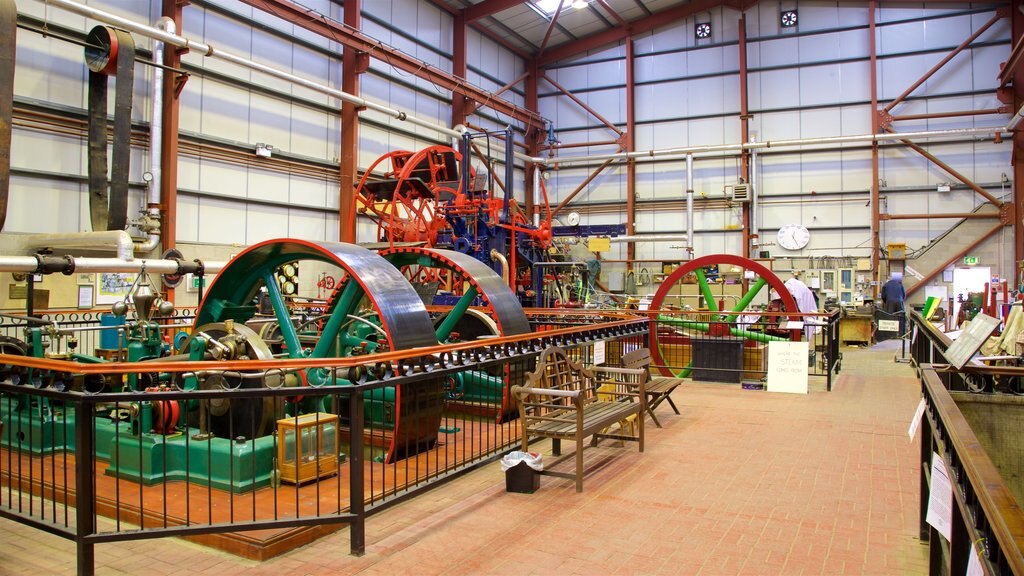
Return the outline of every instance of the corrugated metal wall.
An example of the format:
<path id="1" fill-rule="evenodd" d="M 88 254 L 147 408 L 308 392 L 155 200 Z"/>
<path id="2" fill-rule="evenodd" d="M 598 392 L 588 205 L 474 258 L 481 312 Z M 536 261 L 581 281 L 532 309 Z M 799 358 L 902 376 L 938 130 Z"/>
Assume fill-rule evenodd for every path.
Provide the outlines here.
<path id="1" fill-rule="evenodd" d="M 759 141 L 871 133 L 868 7 L 834 2 L 799 2 L 799 27 L 780 28 L 778 3 L 760 3 L 746 12 L 751 136 Z M 718 8 L 635 39 L 637 150 L 740 143 L 739 13 L 729 8 Z M 768 246 L 774 256 L 870 256 L 871 146 L 862 144 L 829 150 L 778 150 L 758 155 L 759 185 L 764 202 L 757 214 L 763 242 L 774 242 L 776 229 L 790 222 L 804 223 L 812 232 L 811 243 L 799 253 Z M 877 12 L 880 105 L 889 102 L 994 15 L 994 10 L 945 7 L 891 8 L 885 5 Z M 894 109 L 897 114 L 996 108 L 996 73 L 1010 51 L 1009 24 L 1004 18 Z M 883 146 L 880 170 L 884 213 L 970 212 L 984 199 L 956 184 L 951 192 L 936 193 L 937 184 L 955 179 L 904 146 Z M 613 123 L 625 127 L 625 48 L 621 46 L 584 55 L 575 61 L 554 66 L 548 74 Z M 682 203 L 651 203 L 685 198 L 685 164 L 682 160 L 637 164 L 637 232 L 684 232 L 685 218 Z M 968 142 L 924 144 L 927 149 L 997 196 L 1010 195 L 1010 143 Z M 695 255 L 721 252 L 742 253 L 741 207 L 697 202 Z M 541 113 L 554 120 L 561 143 L 608 139 L 614 134 L 547 83 L 542 83 Z M 622 211 L 608 205 L 626 201 L 625 167 L 607 169 L 575 201 L 585 223 L 623 222 Z M 737 157 L 697 158 L 694 187 L 698 198 L 724 199 L 724 187 L 739 181 L 741 165 Z M 883 222 L 882 242 L 905 242 L 914 250 L 946 231 L 953 220 Z M 1008 114 L 900 122 L 894 128 L 901 131 L 1006 125 Z M 590 167 L 563 170 L 553 177 L 555 197 L 565 197 L 590 173 Z M 662 244 L 638 243 L 637 258 L 685 258 L 685 251 Z M 712 37 L 697 40 L 693 31 L 697 22 L 712 22 Z M 614 249 L 609 258 L 624 257 L 625 248 Z M 588 149 L 591 153 L 614 152 L 610 147 Z"/>
<path id="2" fill-rule="evenodd" d="M 255 160 L 245 165 L 200 154 L 182 154 L 179 161 L 178 243 L 245 245 L 276 237 L 294 237 L 315 240 L 338 240 L 338 198 L 337 165 L 340 154 L 340 102 L 328 96 L 219 60 L 186 53 L 182 65 L 193 72 L 181 93 L 180 131 L 184 137 L 235 150 L 254 150 L 258 143 L 273 146 L 275 157 L 294 161 L 308 169 L 292 172 L 263 167 Z M 341 86 L 340 45 L 234 0 L 195 0 L 183 10 L 183 35 L 322 84 Z M 69 232 L 89 229 L 84 139 L 15 129 L 11 205 L 6 232 Z M 16 99 L 56 111 L 83 114 L 86 107 L 87 74 L 80 46 L 25 30 L 18 31 Z M 363 30 L 368 34 L 441 70 L 451 71 L 451 16 L 428 2 L 414 0 L 364 1 Z M 363 97 L 444 125 L 451 122 L 450 93 L 372 58 L 370 70 L 360 78 Z M 367 112 L 362 115 L 358 162 L 362 170 L 383 154 L 398 149 L 418 149 L 449 140 L 435 131 Z M 469 81 L 493 91 L 524 73 L 522 59 L 472 31 L 468 36 Z M 84 34 L 96 23 L 35 1 L 19 1 L 20 13 Z M 155 23 L 159 16 L 159 2 L 91 1 L 84 3 L 142 22 Z M 143 129 L 148 125 L 151 66 L 137 65 L 133 118 Z M 135 148 L 132 157 L 130 218 L 142 204 L 142 174 L 148 167 L 147 149 Z M 342 19 L 342 7 L 328 0 L 304 0 L 304 5 L 338 21 Z M 503 128 L 508 121 L 485 109 L 471 119 L 486 128 Z M 358 240 L 374 240 L 375 228 L 362 222 Z M 503 95 L 522 106 L 523 94 L 519 87 Z M 148 38 L 135 38 L 140 51 L 152 48 Z M 47 174 L 78 176 L 80 179 L 47 178 Z"/>

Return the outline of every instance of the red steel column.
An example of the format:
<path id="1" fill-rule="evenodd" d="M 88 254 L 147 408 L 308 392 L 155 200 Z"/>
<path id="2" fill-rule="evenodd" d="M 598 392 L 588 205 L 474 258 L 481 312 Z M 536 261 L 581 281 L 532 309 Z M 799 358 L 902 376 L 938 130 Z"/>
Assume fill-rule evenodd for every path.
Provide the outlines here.
<path id="1" fill-rule="evenodd" d="M 625 70 L 626 82 L 626 130 L 624 136 L 623 146 L 627 152 L 635 152 L 635 80 L 634 43 L 632 37 L 628 37 L 626 41 L 626 66 Z M 632 236 L 635 232 L 636 193 L 636 167 L 635 160 L 631 158 L 627 162 L 627 201 L 626 234 Z M 627 260 L 635 260 L 635 242 L 627 242 Z"/>
<path id="2" fill-rule="evenodd" d="M 1010 214 L 1013 224 L 1013 235 L 1014 263 L 1016 267 L 1024 260 L 1024 224 L 1021 219 L 1024 214 L 1024 128 L 1019 127 L 1014 131 L 1012 140 L 1013 186 L 1014 194 L 1013 209 Z M 1014 68 L 1010 73 L 1013 79 L 1013 112 L 1017 111 L 1024 103 L 1024 60 L 1018 58 L 1014 63 Z M 1011 27 L 1011 34 L 1014 45 L 1024 42 L 1024 15 L 1021 11 L 1024 4 L 1021 0 L 1014 0 L 1013 5 Z M 1020 271 L 1015 269 L 1012 273 L 1016 281 L 1019 277 Z"/>
<path id="3" fill-rule="evenodd" d="M 741 12 L 739 17 L 738 32 L 740 116 L 741 136 L 741 143 L 746 144 L 749 140 L 748 74 L 745 17 L 745 13 Z M 751 243 L 750 233 L 752 217 L 749 203 L 742 203 L 742 235 L 743 257 L 749 259 L 751 255 L 750 247 Z M 750 181 L 750 151 L 744 148 L 741 152 L 741 178 L 749 185 L 754 185 Z M 693 244 L 691 238 L 689 244 Z"/>
<path id="4" fill-rule="evenodd" d="M 352 243 L 356 242 L 355 187 L 357 183 L 357 174 L 359 110 L 357 106 L 347 101 L 342 103 L 339 175 L 339 241 Z M 359 78 L 361 71 L 360 54 L 352 47 L 344 46 L 342 57 L 342 92 L 359 95 Z M 343 7 L 345 25 L 357 30 L 361 27 L 361 0 L 346 0 Z"/>
<path id="5" fill-rule="evenodd" d="M 872 141 L 872 165 L 871 202 L 872 220 L 871 228 L 872 240 L 872 252 L 871 257 L 872 277 L 874 282 L 873 291 L 874 299 L 877 300 L 879 292 L 878 281 L 880 277 L 880 263 L 879 259 L 880 247 L 879 149 L 877 141 Z M 872 125 L 872 133 L 876 135 L 880 131 L 877 88 L 876 15 L 876 0 L 871 0 L 868 5 L 869 13 L 870 82 Z"/>
<path id="6" fill-rule="evenodd" d="M 163 210 L 163 218 L 161 224 L 161 240 L 164 251 L 176 247 L 176 223 L 178 164 L 178 142 L 180 105 L 179 94 L 179 82 L 185 79 L 177 74 L 168 71 L 164 73 L 163 88 L 163 99 L 161 144 L 162 148 L 161 167 L 161 188 L 160 193 Z M 182 8 L 190 3 L 186 0 L 162 0 L 162 15 L 173 20 L 178 34 L 184 35 L 182 28 Z M 165 44 L 163 65 L 175 69 L 180 69 L 181 55 L 187 51 Z M 167 289 L 167 300 L 174 302 L 175 289 Z"/>

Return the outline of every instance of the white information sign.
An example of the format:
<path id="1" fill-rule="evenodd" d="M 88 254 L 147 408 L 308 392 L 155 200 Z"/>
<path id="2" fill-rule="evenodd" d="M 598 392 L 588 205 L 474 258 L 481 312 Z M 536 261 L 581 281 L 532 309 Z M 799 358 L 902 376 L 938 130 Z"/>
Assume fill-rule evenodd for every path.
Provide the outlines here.
<path id="1" fill-rule="evenodd" d="M 806 394 L 808 390 L 808 342 L 772 341 L 768 345 L 767 391 L 772 392 L 781 392 Z"/>
<path id="2" fill-rule="evenodd" d="M 979 546 L 972 544 L 972 549 L 970 553 L 966 574 L 968 576 L 984 576 L 985 573 L 982 567 L 981 561 L 979 556 L 982 552 Z"/>
<path id="3" fill-rule="evenodd" d="M 908 434 L 911 441 L 915 438 L 918 429 L 922 421 L 923 416 L 926 406 L 925 398 L 922 398 L 918 405 L 909 427 Z"/>
<path id="4" fill-rule="evenodd" d="M 885 332 L 899 332 L 899 320 L 879 320 L 878 325 L 878 331 Z"/>
<path id="5" fill-rule="evenodd" d="M 594 365 L 600 365 L 605 363 L 606 359 L 606 343 L 603 339 L 594 343 L 593 352 L 593 361 Z"/>
<path id="6" fill-rule="evenodd" d="M 941 456 L 933 452 L 932 459 L 931 477 L 926 522 L 935 528 L 947 541 L 951 539 L 952 513 L 952 486 Z"/>

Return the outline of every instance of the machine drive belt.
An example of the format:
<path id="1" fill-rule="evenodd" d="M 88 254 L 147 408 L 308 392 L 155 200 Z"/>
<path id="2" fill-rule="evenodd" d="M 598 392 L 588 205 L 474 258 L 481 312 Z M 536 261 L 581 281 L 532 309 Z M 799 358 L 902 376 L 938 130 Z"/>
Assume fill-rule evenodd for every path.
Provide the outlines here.
<path id="1" fill-rule="evenodd" d="M 0 0 L 0 231 L 2 231 L 6 218 L 9 194 L 10 176 L 10 158 L 12 133 L 13 96 L 15 61 L 17 12 L 14 0 Z"/>
<path id="2" fill-rule="evenodd" d="M 90 216 L 93 230 L 124 230 L 127 223 L 128 177 L 129 173 L 132 99 L 133 95 L 135 46 L 131 35 L 124 31 L 101 26 L 93 29 L 87 39 L 86 58 L 89 64 L 89 198 Z M 109 74 L 117 77 L 116 83 L 111 175 L 108 192 L 107 173 L 107 85 Z"/>

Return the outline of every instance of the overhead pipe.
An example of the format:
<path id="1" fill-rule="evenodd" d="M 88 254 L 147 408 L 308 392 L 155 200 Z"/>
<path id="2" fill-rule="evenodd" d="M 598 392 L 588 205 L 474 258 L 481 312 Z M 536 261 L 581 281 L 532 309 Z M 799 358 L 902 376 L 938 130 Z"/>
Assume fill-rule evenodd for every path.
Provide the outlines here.
<path id="1" fill-rule="evenodd" d="M 1015 130 L 1022 120 L 1024 120 L 1024 105 L 1022 105 L 1013 116 L 1008 123 L 1006 127 L 1006 131 L 1011 132 Z"/>
<path id="2" fill-rule="evenodd" d="M 687 239 L 686 250 L 692 259 L 694 252 L 694 247 L 693 243 L 694 233 L 694 191 L 693 184 L 694 180 L 693 171 L 693 154 L 687 154 L 686 161 L 686 211 Z"/>
<path id="3" fill-rule="evenodd" d="M 213 274 L 218 272 L 228 264 L 223 261 L 195 261 L 156 259 L 125 260 L 118 258 L 86 258 L 67 256 L 37 256 L 0 256 L 0 272 L 23 272 L 37 274 L 61 273 L 68 275 L 75 273 L 139 273 L 143 271 L 159 274 L 179 274 L 194 273 Z"/>
<path id="4" fill-rule="evenodd" d="M 1002 135 L 1009 131 L 1005 128 L 968 128 L 896 133 L 887 133 L 777 140 L 770 140 L 740 144 L 709 145 L 590 155 L 586 156 L 554 157 L 549 158 L 537 157 L 532 160 L 555 168 L 595 164 L 601 162 L 629 160 L 648 161 L 659 158 L 720 153 L 738 153 L 745 149 L 754 150 L 825 144 L 840 144 L 858 142 L 877 142 L 893 140 L 964 136 L 970 137 Z"/>
<path id="5" fill-rule="evenodd" d="M 686 234 L 636 234 L 632 235 L 623 235 L 611 237 L 609 239 L 611 243 L 642 242 L 668 242 L 687 241 L 690 236 Z"/>

